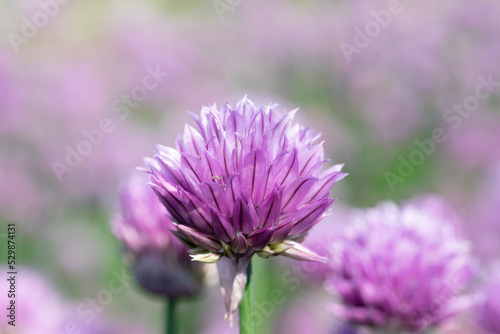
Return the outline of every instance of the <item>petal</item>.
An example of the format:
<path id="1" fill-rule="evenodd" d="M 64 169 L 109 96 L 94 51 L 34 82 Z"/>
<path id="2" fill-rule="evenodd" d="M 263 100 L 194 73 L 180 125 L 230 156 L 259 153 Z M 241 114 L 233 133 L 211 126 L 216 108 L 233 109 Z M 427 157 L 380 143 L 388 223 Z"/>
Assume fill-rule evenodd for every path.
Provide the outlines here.
<path id="1" fill-rule="evenodd" d="M 294 222 L 294 226 L 291 231 L 292 235 L 300 234 L 312 227 L 323 215 L 328 208 L 333 202 L 333 200 L 326 198 L 324 199 L 310 204 L 303 207 L 297 211 L 292 213 Z M 291 216 L 287 219 L 293 218 Z"/>
<path id="2" fill-rule="evenodd" d="M 284 242 L 289 244 L 293 246 L 282 253 L 282 255 L 298 260 L 318 262 L 327 263 L 327 259 L 317 254 L 300 244 L 289 240 Z"/>
<path id="3" fill-rule="evenodd" d="M 190 226 L 194 226 L 190 216 L 187 209 L 183 203 L 179 198 L 178 192 L 174 187 L 174 190 L 162 187 L 154 183 L 150 184 L 160 200 L 170 214 L 172 218 L 175 222 Z"/>
<path id="4" fill-rule="evenodd" d="M 223 126 L 221 120 L 214 112 L 210 110 L 209 112 L 208 119 L 209 117 L 209 122 L 211 125 L 212 134 L 216 137 L 219 142 L 220 143 L 223 137 Z"/>
<path id="5" fill-rule="evenodd" d="M 312 169 L 313 170 L 315 165 L 316 165 L 323 160 L 323 142 L 314 147 L 313 149 L 308 151 L 306 150 L 299 152 L 300 160 L 303 165 L 301 166 L 299 175 L 313 175 Z"/>
<path id="6" fill-rule="evenodd" d="M 219 179 L 223 178 L 224 174 L 220 165 L 216 158 L 211 153 L 206 150 L 202 153 L 202 163 L 204 167 L 208 172 L 208 176 L 213 180 L 215 181 Z"/>
<path id="7" fill-rule="evenodd" d="M 184 144 L 182 142 L 181 138 L 179 134 L 176 135 L 175 144 L 175 148 L 181 153 L 183 153 L 185 151 L 184 148 Z"/>
<path id="8" fill-rule="evenodd" d="M 279 243 L 286 239 L 290 233 L 294 225 L 290 222 L 286 222 L 279 224 L 275 229 L 272 236 L 272 237 L 269 243 L 272 244 Z"/>
<path id="9" fill-rule="evenodd" d="M 242 192 L 240 179 L 238 174 L 235 174 L 230 177 L 226 186 L 226 198 L 227 208 L 228 212 L 232 213 L 234 209 L 234 206 L 237 200 L 241 195 L 241 191 Z"/>
<path id="10" fill-rule="evenodd" d="M 184 192 L 184 194 L 187 198 L 186 208 L 193 223 L 198 229 L 206 233 L 213 233 L 211 218 L 211 213 L 209 207 L 194 196 L 192 194 Z"/>
<path id="11" fill-rule="evenodd" d="M 190 125 L 186 123 L 184 130 L 184 136 L 183 140 L 185 152 L 195 157 L 201 157 L 205 144 L 203 136 L 195 129 Z"/>
<path id="12" fill-rule="evenodd" d="M 236 133 L 243 134 L 244 134 L 245 127 L 246 123 L 244 118 L 242 114 L 239 112 L 235 110 L 231 110 L 229 114 L 229 116 L 226 121 L 226 131 L 230 134 Z M 235 108 L 238 109 L 238 106 Z"/>
<path id="13" fill-rule="evenodd" d="M 257 112 L 256 112 L 248 127 L 249 131 L 246 136 L 251 136 L 255 138 L 256 143 L 257 147 L 260 147 L 264 134 L 265 134 L 268 127 L 268 122 L 266 122 L 266 118 L 262 109 L 261 109 Z"/>
<path id="14" fill-rule="evenodd" d="M 172 229 L 171 232 L 173 234 L 185 245 L 190 249 L 187 251 L 191 252 L 193 249 L 200 248 L 197 244 L 193 243 L 186 235 L 177 229 Z M 205 249 L 202 250 L 205 251 Z"/>
<path id="15" fill-rule="evenodd" d="M 233 240 L 236 236 L 236 230 L 228 219 L 222 215 L 216 213 L 216 212 L 212 211 L 212 223 L 213 229 L 218 238 L 223 241 L 227 243 Z"/>
<path id="16" fill-rule="evenodd" d="M 238 232 L 235 237 L 231 244 L 232 250 L 234 253 L 239 254 L 243 254 L 247 251 L 248 247 L 248 243 L 243 233 Z"/>
<path id="17" fill-rule="evenodd" d="M 245 120 L 247 120 L 250 115 L 252 115 L 256 107 L 252 101 L 245 95 L 237 104 L 235 109 L 239 112 L 238 113 L 242 115 Z"/>
<path id="18" fill-rule="evenodd" d="M 207 235 L 201 232 L 199 232 L 194 229 L 180 224 L 176 224 L 176 226 L 179 230 L 181 232 L 190 240 L 194 243 L 201 246 L 206 249 L 213 252 L 218 252 L 222 249 L 220 243 L 212 239 Z"/>
<path id="19" fill-rule="evenodd" d="M 290 154 L 288 153 L 290 152 L 282 152 L 272 161 L 270 166 L 267 170 L 267 173 L 265 174 L 264 191 L 264 198 L 268 198 L 267 197 L 275 188 L 276 182 L 275 182 L 277 174 L 281 165 L 282 161 L 286 159 L 286 155 Z"/>
<path id="20" fill-rule="evenodd" d="M 204 170 L 200 160 L 194 156 L 190 154 L 186 153 L 182 153 L 181 156 L 181 165 L 184 169 L 184 173 L 188 172 L 193 174 L 192 175 L 201 183 L 203 179 L 204 181 Z"/>
<path id="21" fill-rule="evenodd" d="M 217 158 L 220 164 L 222 171 L 223 175 L 222 176 L 228 177 L 234 173 L 234 162 L 233 162 L 231 153 L 228 147 L 227 141 L 226 141 L 225 137 L 223 137 L 218 149 L 217 154 Z"/>
<path id="22" fill-rule="evenodd" d="M 176 166 L 171 163 L 163 161 L 164 156 L 156 156 L 156 160 L 157 164 L 160 169 L 160 175 L 157 175 L 157 177 L 163 177 L 165 180 L 174 185 L 178 185 L 190 192 L 195 193 L 200 191 L 199 185 L 196 183 L 199 182 L 196 178 L 195 174 L 189 170 L 183 169 L 179 166 Z"/>
<path id="23" fill-rule="evenodd" d="M 257 207 L 256 207 L 254 202 L 250 199 L 246 201 L 248 204 L 248 208 L 249 208 L 252 219 L 252 231 L 253 231 L 258 228 L 259 222 L 259 216 L 257 211 Z"/>
<path id="24" fill-rule="evenodd" d="M 273 147 L 273 156 L 276 156 L 281 149 L 282 151 L 282 147 L 280 147 L 280 143 L 281 143 L 283 139 L 286 139 L 285 130 L 288 128 L 291 121 L 293 119 L 297 109 L 296 109 L 283 116 L 274 126 L 271 132 L 271 135 L 269 139 L 271 143 L 276 144 Z"/>
<path id="25" fill-rule="evenodd" d="M 218 152 L 219 143 L 220 143 L 216 136 L 213 136 L 209 138 L 208 139 L 205 146 L 205 154 L 209 153 L 213 156 L 216 152 Z M 203 159 L 203 156 L 202 157 Z"/>
<path id="26" fill-rule="evenodd" d="M 232 219 L 235 227 L 237 231 L 243 232 L 245 234 L 250 234 L 253 230 L 254 218 L 252 215 L 248 205 L 244 202 L 241 197 L 236 200 L 236 202 L 234 206 Z"/>
<path id="27" fill-rule="evenodd" d="M 163 156 L 155 156 L 156 167 L 159 168 L 160 173 L 159 174 L 166 180 L 172 183 L 177 184 L 182 184 L 183 179 L 182 175 L 173 164 L 168 162 L 168 161 L 163 160 L 166 158 Z"/>
<path id="28" fill-rule="evenodd" d="M 283 194 L 282 211 L 286 211 L 287 207 L 292 210 L 296 209 L 296 206 L 305 198 L 309 191 L 312 187 L 318 180 L 317 178 L 308 176 L 303 176 L 305 177 L 300 177 L 289 186 L 285 190 Z"/>
<path id="29" fill-rule="evenodd" d="M 280 189 L 275 189 L 273 193 L 264 201 L 259 209 L 259 227 L 266 227 L 274 225 L 278 219 L 280 215 L 281 211 L 281 205 L 282 201 L 281 200 L 282 195 Z"/>
<path id="30" fill-rule="evenodd" d="M 180 152 L 175 149 L 174 148 L 161 145 L 155 145 L 154 147 L 160 156 L 165 157 L 167 158 L 178 166 L 180 165 Z"/>
<path id="31" fill-rule="evenodd" d="M 196 123 L 198 127 L 199 132 L 201 135 L 205 140 L 205 141 L 208 139 L 207 134 L 205 131 L 206 127 L 203 123 L 200 117 L 196 114 L 189 111 L 187 113 L 193 118 Z"/>
<path id="32" fill-rule="evenodd" d="M 205 252 L 205 253 L 192 254 L 190 255 L 193 261 L 196 261 L 206 263 L 215 263 L 221 259 L 222 255 L 223 254 L 209 252 Z"/>
<path id="33" fill-rule="evenodd" d="M 218 184 L 214 182 L 206 182 L 201 185 L 203 195 L 208 203 L 215 209 L 216 209 L 223 214 L 226 215 L 228 214 L 227 207 L 225 199 L 226 195 L 223 188 Z"/>
<path id="34" fill-rule="evenodd" d="M 298 175 L 299 166 L 298 155 L 298 150 L 295 148 L 289 155 L 288 159 L 278 167 L 277 174 L 274 182 L 281 185 L 285 185 L 290 183 L 297 179 Z"/>
<path id="35" fill-rule="evenodd" d="M 227 102 L 219 111 L 215 103 L 212 108 L 213 109 L 213 113 L 216 114 L 220 115 L 219 119 L 221 120 L 224 128 L 228 127 L 227 126 L 227 123 L 229 116 L 232 111 L 232 109 L 231 107 Z"/>
<path id="36" fill-rule="evenodd" d="M 244 124 L 242 116 L 238 112 L 230 111 L 230 114 L 226 121 L 226 127 L 225 125 L 226 134 L 225 139 L 226 137 L 229 150 L 232 151 L 234 148 L 236 152 L 236 161 L 238 160 L 239 154 L 238 152 L 241 150 L 241 144 L 239 143 L 238 134 L 242 135 L 244 130 L 243 126 Z"/>
<path id="37" fill-rule="evenodd" d="M 262 199 L 264 195 L 265 188 L 263 183 L 260 179 L 262 175 L 265 175 L 267 163 L 267 160 L 264 154 L 261 150 L 254 150 L 245 156 L 244 161 L 244 165 L 242 179 L 242 184 L 245 189 L 250 192 L 252 198 L 255 203 L 259 203 Z"/>
<path id="38" fill-rule="evenodd" d="M 348 174 L 340 172 L 339 168 L 344 165 L 335 165 L 325 171 L 320 179 L 312 188 L 310 194 L 309 201 L 321 199 L 328 195 L 332 186 L 338 181 L 342 180 Z"/>
<path id="39" fill-rule="evenodd" d="M 247 239 L 250 247 L 256 251 L 260 251 L 261 250 L 266 246 L 267 246 L 275 229 L 274 225 L 269 227 L 267 228 L 262 228 L 255 231 L 249 235 Z"/>

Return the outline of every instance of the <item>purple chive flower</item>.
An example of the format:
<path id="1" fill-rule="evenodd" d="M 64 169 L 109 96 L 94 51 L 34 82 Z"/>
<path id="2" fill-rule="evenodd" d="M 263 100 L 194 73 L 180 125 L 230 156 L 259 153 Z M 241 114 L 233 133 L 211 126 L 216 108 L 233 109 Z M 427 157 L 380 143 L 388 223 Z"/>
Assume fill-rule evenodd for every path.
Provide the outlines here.
<path id="1" fill-rule="evenodd" d="M 413 332 L 423 330 L 438 324 L 467 306 L 473 298 L 459 295 L 473 276 L 473 267 L 470 260 L 468 243 L 461 240 L 457 235 L 454 216 L 442 200 L 434 197 L 427 197 L 406 204 L 400 208 L 391 202 L 386 202 L 353 216 L 352 223 L 341 238 L 335 243 L 332 262 L 334 273 L 329 282 L 334 291 L 338 294 L 342 303 L 334 305 L 332 309 L 335 314 L 348 323 L 374 327 L 383 331 L 402 330 Z"/>
<path id="2" fill-rule="evenodd" d="M 133 267 L 133 271 L 140 286 L 151 293 L 163 295 L 169 298 L 174 298 L 192 296 L 200 293 L 202 278 L 201 264 L 193 263 L 189 256 L 187 247 L 174 236 L 170 230 L 174 228 L 166 210 L 148 185 L 146 179 L 141 175 L 135 175 L 126 181 L 121 192 L 121 213 L 116 215 L 113 222 L 113 231 L 116 237 L 122 242 L 127 253 L 130 257 Z"/>
<path id="3" fill-rule="evenodd" d="M 320 220 L 333 201 L 329 196 L 329 192 L 334 183 L 346 176 L 340 171 L 343 165 L 336 165 L 321 173 L 321 167 L 325 161 L 322 143 L 314 143 L 319 137 L 312 130 L 293 123 L 294 111 L 282 116 L 273 110 L 271 105 L 258 108 L 246 97 L 233 108 L 227 104 L 219 109 L 215 106 L 203 108 L 200 116 L 192 115 L 198 126 L 198 130 L 186 124 L 183 136 L 177 138 L 176 148 L 158 146 L 155 158 L 148 160 L 153 188 L 169 211 L 177 228 L 176 235 L 188 245 L 193 259 L 204 262 L 217 262 L 222 291 L 229 317 L 237 310 L 247 280 L 246 273 L 251 256 L 255 254 L 265 258 L 280 254 L 300 260 L 319 261 L 324 259 L 300 244 L 308 230 Z"/>

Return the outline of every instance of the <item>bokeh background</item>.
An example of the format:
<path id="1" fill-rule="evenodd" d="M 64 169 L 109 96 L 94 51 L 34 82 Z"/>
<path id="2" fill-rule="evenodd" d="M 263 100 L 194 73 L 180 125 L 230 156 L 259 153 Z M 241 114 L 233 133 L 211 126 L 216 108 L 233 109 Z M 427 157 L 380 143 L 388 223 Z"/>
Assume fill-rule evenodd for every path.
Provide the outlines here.
<path id="1" fill-rule="evenodd" d="M 500 82 L 500 2 L 493 0 L 400 1 L 400 11 L 379 27 L 357 51 L 346 58 L 342 45 L 360 46 L 359 29 L 364 32 L 377 13 L 388 8 L 388 1 L 349 0 L 335 1 L 252 1 L 104 0 L 96 1 L 4 0 L 0 2 L 0 183 L 1 260 L 5 260 L 7 223 L 16 223 L 21 298 L 35 302 L 17 320 L 22 323 L 36 314 L 49 329 L 74 320 L 83 333 L 161 333 L 163 302 L 141 292 L 132 280 L 105 305 L 97 305 L 94 318 L 81 316 L 77 308 L 89 298 L 97 298 L 116 273 L 128 268 L 108 224 L 116 206 L 120 181 L 153 152 L 152 144 L 172 145 L 183 124 L 191 121 L 186 111 L 198 112 L 202 105 L 234 103 L 246 94 L 257 104 L 278 103 L 283 112 L 299 107 L 298 119 L 323 134 L 327 155 L 335 163 L 344 162 L 350 176 L 334 187 L 331 224 L 341 230 L 347 208 L 372 206 L 382 200 L 402 201 L 423 193 L 439 194 L 448 200 L 462 217 L 463 227 L 481 269 L 481 277 L 487 277 L 500 253 L 500 87 L 490 84 L 488 97 L 472 103 L 481 79 Z M 275 259 L 256 261 L 256 271 L 261 273 L 258 297 L 264 298 L 277 289 L 285 296 L 262 321 L 269 333 L 332 333 L 337 323 L 322 306 L 330 298 L 322 292 L 321 283 L 291 261 Z M 183 327 L 186 333 L 234 333 L 222 319 L 224 311 L 215 276 L 209 273 L 207 287 L 202 299 L 183 304 Z M 96 139 L 86 154 L 68 167 L 67 156 L 87 139 L 85 134 L 99 128 L 104 119 L 109 131 Z M 439 330 L 444 333 L 477 333 L 472 315 L 463 314 Z M 128 100 L 133 92 L 140 91 L 146 76 L 153 70 L 168 73 L 139 100 Z M 429 143 L 435 130 L 440 128 L 447 138 L 425 153 L 418 143 Z M 283 282 L 283 271 L 302 271 L 298 284 Z M 464 114 L 448 110 L 462 103 L 471 103 Z"/>

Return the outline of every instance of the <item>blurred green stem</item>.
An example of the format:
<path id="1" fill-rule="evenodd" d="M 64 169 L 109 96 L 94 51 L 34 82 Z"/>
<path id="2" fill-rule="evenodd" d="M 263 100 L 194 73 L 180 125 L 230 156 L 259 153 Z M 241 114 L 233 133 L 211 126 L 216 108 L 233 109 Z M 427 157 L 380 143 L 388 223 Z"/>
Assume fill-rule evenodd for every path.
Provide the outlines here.
<path id="1" fill-rule="evenodd" d="M 165 321 L 166 321 L 165 326 L 165 333 L 168 334 L 175 334 L 177 333 L 176 322 L 176 314 L 177 300 L 175 299 L 168 299 L 166 300 Z"/>
<path id="2" fill-rule="evenodd" d="M 247 283 L 244 292 L 242 301 L 239 310 L 240 334 L 255 334 L 254 313 L 254 300 L 253 287 L 254 281 L 252 278 L 252 259 L 248 265 L 247 274 Z"/>

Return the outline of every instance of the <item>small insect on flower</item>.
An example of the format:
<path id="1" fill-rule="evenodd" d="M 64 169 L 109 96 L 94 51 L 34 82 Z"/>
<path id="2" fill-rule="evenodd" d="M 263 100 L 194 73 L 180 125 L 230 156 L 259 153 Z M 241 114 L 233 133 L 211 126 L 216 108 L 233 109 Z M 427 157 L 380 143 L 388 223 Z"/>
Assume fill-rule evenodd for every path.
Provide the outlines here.
<path id="1" fill-rule="evenodd" d="M 329 198 L 329 192 L 334 183 L 346 176 L 341 170 L 342 165 L 336 165 L 321 172 L 321 168 L 325 161 L 322 143 L 314 143 L 320 138 L 312 130 L 293 123 L 295 111 L 280 116 L 271 105 L 258 108 L 246 97 L 233 108 L 227 104 L 220 109 L 215 106 L 203 108 L 200 116 L 192 114 L 198 129 L 186 124 L 183 136 L 178 136 L 175 148 L 158 146 L 155 158 L 146 160 L 151 176 L 151 185 L 169 212 L 177 228 L 176 235 L 189 247 L 193 260 L 205 262 L 218 262 L 219 276 L 229 318 L 238 308 L 247 279 L 246 272 L 251 257 L 255 254 L 265 258 L 280 254 L 300 260 L 319 261 L 325 260 L 300 244 L 309 229 L 321 219 L 334 200 Z"/>
<path id="2" fill-rule="evenodd" d="M 125 181 L 122 188 L 120 199 L 121 208 L 120 213 L 115 214 L 112 227 L 115 236 L 123 243 L 126 253 L 131 259 L 133 271 L 139 285 L 148 292 L 170 298 L 188 297 L 196 295 L 202 290 L 202 265 L 191 261 L 187 247 L 176 238 L 171 231 L 174 227 L 165 208 L 147 183 L 147 178 L 142 174 L 135 174 Z"/>
<path id="3" fill-rule="evenodd" d="M 334 314 L 348 323 L 371 327 L 384 333 L 417 332 L 428 330 L 467 307 L 474 301 L 471 295 L 461 295 L 475 273 L 468 244 L 457 235 L 456 217 L 441 199 L 434 197 L 424 197 L 405 204 L 401 208 L 391 202 L 384 202 L 374 208 L 359 212 L 352 219 L 344 234 L 333 245 L 332 258 L 333 274 L 329 282 L 332 289 L 342 301 L 331 308 Z"/>

